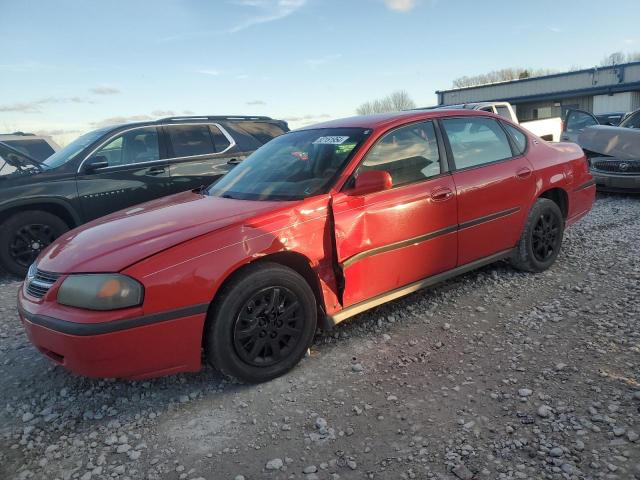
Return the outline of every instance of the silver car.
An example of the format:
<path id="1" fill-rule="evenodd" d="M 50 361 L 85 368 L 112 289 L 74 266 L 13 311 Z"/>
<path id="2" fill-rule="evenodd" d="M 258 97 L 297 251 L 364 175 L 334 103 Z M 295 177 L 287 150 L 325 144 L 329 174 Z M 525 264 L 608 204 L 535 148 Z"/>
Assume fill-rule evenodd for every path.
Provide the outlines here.
<path id="1" fill-rule="evenodd" d="M 601 125 L 595 116 L 587 112 L 579 110 L 569 110 L 565 118 L 565 127 L 560 140 L 578 143 L 586 153 L 590 163 L 590 170 L 596 181 L 597 188 L 601 190 L 623 192 L 640 192 L 640 110 L 636 110 L 625 117 L 618 126 Z"/>

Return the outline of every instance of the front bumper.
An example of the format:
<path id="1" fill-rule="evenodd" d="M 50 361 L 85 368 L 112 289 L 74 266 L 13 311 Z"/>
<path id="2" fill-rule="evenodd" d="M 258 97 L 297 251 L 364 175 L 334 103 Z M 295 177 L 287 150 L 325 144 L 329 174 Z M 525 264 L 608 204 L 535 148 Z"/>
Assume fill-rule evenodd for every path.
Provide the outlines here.
<path id="1" fill-rule="evenodd" d="M 201 367 L 201 343 L 206 311 L 206 305 L 132 318 L 95 323 L 72 322 L 48 315 L 38 314 L 41 304 L 30 301 L 21 288 L 18 297 L 18 312 L 29 339 L 39 351 L 52 361 L 75 373 L 88 377 L 142 379 L 189 371 L 198 371 Z"/>
<path id="2" fill-rule="evenodd" d="M 640 192 L 640 175 L 630 174 L 605 173 L 597 170 L 590 170 L 596 182 L 597 189 L 602 191 L 623 192 Z"/>

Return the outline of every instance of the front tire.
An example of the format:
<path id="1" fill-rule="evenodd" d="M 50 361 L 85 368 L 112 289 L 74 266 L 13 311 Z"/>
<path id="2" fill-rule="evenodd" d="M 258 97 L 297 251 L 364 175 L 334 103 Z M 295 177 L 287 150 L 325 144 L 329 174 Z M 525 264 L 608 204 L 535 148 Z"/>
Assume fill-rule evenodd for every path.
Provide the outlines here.
<path id="1" fill-rule="evenodd" d="M 213 307 L 205 333 L 205 353 L 208 361 L 223 374 L 251 383 L 260 383 L 282 375 L 294 367 L 303 357 L 312 341 L 316 329 L 317 313 L 315 296 L 304 278 L 290 268 L 272 262 L 265 262 L 248 266 L 224 287 Z"/>
<path id="2" fill-rule="evenodd" d="M 58 217 L 48 212 L 37 210 L 30 210 L 17 213 L 11 216 L 0 225 L 0 263 L 5 270 L 17 276 L 24 277 L 29 267 L 35 260 L 42 250 L 69 229 L 66 223 Z"/>
<path id="3" fill-rule="evenodd" d="M 565 222 L 561 211 L 557 204 L 551 200 L 544 198 L 538 198 L 530 211 L 516 250 L 511 260 L 512 265 L 518 269 L 531 272 L 540 272 L 549 268 L 555 261 L 560 251 L 563 237 Z"/>

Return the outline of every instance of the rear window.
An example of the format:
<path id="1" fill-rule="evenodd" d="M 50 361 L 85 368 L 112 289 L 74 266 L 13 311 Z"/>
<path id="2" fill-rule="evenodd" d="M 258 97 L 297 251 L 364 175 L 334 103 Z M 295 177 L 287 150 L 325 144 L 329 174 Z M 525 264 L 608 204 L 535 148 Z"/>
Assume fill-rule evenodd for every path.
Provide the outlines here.
<path id="1" fill-rule="evenodd" d="M 191 156 L 211 154 L 215 152 L 212 138 L 208 125 L 174 125 L 166 127 L 173 151 L 173 156 L 178 158 Z"/>
<path id="2" fill-rule="evenodd" d="M 238 127 L 258 140 L 262 144 L 264 144 L 276 137 L 282 135 L 286 131 L 281 127 L 273 123 L 263 122 L 253 122 L 250 121 L 246 122 L 242 122 L 237 124 Z"/>
<path id="3" fill-rule="evenodd" d="M 47 158 L 55 153 L 52 147 L 45 141 L 41 139 L 34 139 L 30 140 L 9 140 L 4 142 L 19 151 L 38 161 L 43 161 Z"/>

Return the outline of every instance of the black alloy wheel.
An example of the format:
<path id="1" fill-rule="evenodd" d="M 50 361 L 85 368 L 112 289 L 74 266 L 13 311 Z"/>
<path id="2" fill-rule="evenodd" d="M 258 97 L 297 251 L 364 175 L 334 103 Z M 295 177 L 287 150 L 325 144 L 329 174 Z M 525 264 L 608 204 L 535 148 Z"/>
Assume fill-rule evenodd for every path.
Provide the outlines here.
<path id="1" fill-rule="evenodd" d="M 28 268 L 35 260 L 43 249 L 55 240 L 56 235 L 52 227 L 46 224 L 27 224 L 14 231 L 9 246 L 9 254 L 16 264 L 24 268 Z"/>
<path id="2" fill-rule="evenodd" d="M 552 256 L 558 247 L 558 237 L 561 227 L 556 216 L 546 212 L 541 214 L 532 231 L 532 247 L 535 258 L 540 262 L 544 262 Z"/>
<path id="3" fill-rule="evenodd" d="M 24 277 L 29 267 L 46 247 L 69 229 L 68 225 L 60 218 L 48 212 L 37 210 L 29 210 L 15 213 L 4 221 L 0 226 L 0 266 L 12 274 Z"/>
<path id="4" fill-rule="evenodd" d="M 242 267 L 227 280 L 214 299 L 206 321 L 204 344 L 205 354 L 209 362 L 224 375 L 252 383 L 264 382 L 284 374 L 293 368 L 304 356 L 313 339 L 316 330 L 318 310 L 315 294 L 306 279 L 290 267 L 264 260 Z"/>
<path id="5" fill-rule="evenodd" d="M 546 270 L 554 263 L 560 252 L 562 243 L 565 224 L 565 219 L 558 204 L 549 198 L 538 198 L 530 210 L 518 243 L 510 259 L 513 266 L 521 270 L 532 272 L 540 272 Z"/>
<path id="6" fill-rule="evenodd" d="M 245 302 L 237 316 L 234 327 L 233 339 L 236 352 L 243 361 L 250 365 L 264 367 L 275 364 L 287 357 L 299 341 L 302 334 L 304 320 L 300 303 L 296 295 L 288 288 L 277 286 L 271 286 L 263 289 L 255 293 Z"/>

